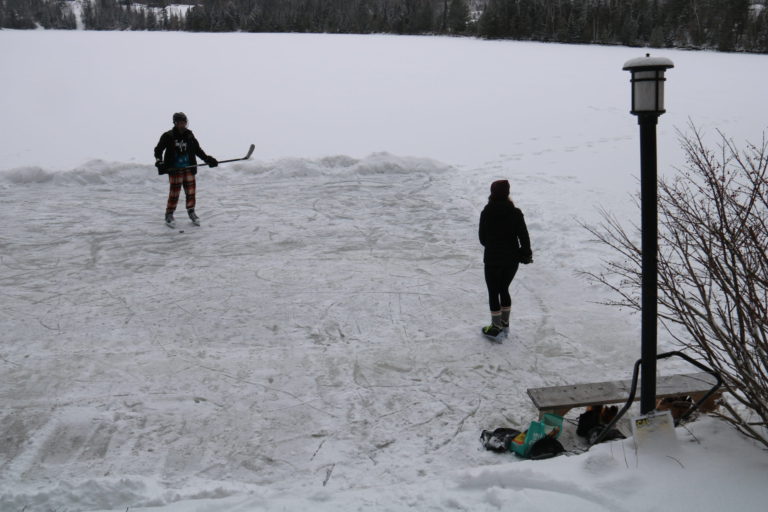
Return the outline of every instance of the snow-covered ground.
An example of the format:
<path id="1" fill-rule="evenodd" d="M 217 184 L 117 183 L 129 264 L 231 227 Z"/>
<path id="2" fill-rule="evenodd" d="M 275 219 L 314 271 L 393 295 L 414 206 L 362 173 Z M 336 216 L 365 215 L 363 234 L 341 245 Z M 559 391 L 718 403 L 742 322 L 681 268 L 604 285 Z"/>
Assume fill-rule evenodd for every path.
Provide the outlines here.
<path id="1" fill-rule="evenodd" d="M 502 426 L 522 427 L 537 415 L 525 392 L 528 387 L 627 377 L 639 352 L 639 317 L 596 304 L 608 292 L 579 278 L 578 270 L 596 270 L 610 253 L 592 243 L 577 221 L 595 221 L 600 205 L 633 222 L 638 157 L 636 121 L 628 114 L 629 76 L 620 67 L 643 50 L 420 37 L 0 31 L 0 102 L 1 326 L 0 351 L 0 510 L 137 510 L 154 507 L 173 512 L 239 510 L 664 510 L 674 508 L 764 510 L 768 454 L 718 421 L 703 418 L 677 433 L 681 443 L 674 452 L 636 451 L 632 440 L 601 445 L 584 454 L 535 463 L 487 452 L 478 445 L 480 430 Z M 667 113 L 659 122 L 659 155 L 662 172 L 683 163 L 674 128 L 685 129 L 689 118 L 710 133 L 719 128 L 738 141 L 758 139 L 767 126 L 762 87 L 768 77 L 768 56 L 663 51 L 677 66 L 667 74 Z M 507 177 L 532 233 L 535 263 L 522 268 L 512 287 L 515 325 L 508 342 L 492 346 L 477 334 L 488 315 L 476 224 L 491 181 Z M 176 231 L 161 224 L 168 184 L 153 168 L 152 149 L 176 110 L 184 110 L 206 151 L 221 159 L 241 156 L 251 141 L 258 146 L 253 160 L 198 173 L 199 229 L 182 221 Z M 581 450 L 570 423 L 563 440 L 574 451 Z M 661 349 L 673 347 L 661 332 Z M 681 366 L 662 363 L 663 373 Z"/>

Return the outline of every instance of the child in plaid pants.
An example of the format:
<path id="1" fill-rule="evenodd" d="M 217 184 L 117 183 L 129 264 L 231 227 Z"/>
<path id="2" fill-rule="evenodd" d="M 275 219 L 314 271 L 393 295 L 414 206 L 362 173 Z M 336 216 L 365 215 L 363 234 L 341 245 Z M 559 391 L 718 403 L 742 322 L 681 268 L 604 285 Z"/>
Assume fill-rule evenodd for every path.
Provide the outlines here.
<path id="1" fill-rule="evenodd" d="M 173 129 L 163 133 L 154 151 L 157 169 L 160 174 L 169 174 L 170 191 L 166 208 L 165 221 L 171 227 L 175 225 L 173 214 L 176 209 L 182 186 L 185 192 L 187 213 L 194 224 L 199 225 L 199 218 L 195 213 L 195 197 L 196 187 L 195 176 L 197 172 L 196 162 L 196 156 L 200 157 L 212 168 L 218 165 L 217 160 L 205 153 L 191 131 L 187 127 L 187 117 L 183 112 L 178 112 L 173 115 Z"/>

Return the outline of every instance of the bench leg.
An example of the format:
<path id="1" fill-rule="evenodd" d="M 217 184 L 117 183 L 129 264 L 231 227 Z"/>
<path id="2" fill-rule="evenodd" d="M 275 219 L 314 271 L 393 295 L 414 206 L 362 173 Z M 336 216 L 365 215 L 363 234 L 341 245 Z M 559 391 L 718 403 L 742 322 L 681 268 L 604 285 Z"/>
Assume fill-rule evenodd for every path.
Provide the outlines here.
<path id="1" fill-rule="evenodd" d="M 686 413 L 695 402 L 687 394 L 675 397 L 666 397 L 661 399 L 657 399 L 655 407 L 655 411 L 662 411 L 669 410 L 674 420 L 677 421 Z"/>
<path id="2" fill-rule="evenodd" d="M 668 397 L 658 400 L 656 406 L 657 411 L 669 410 L 675 420 L 679 420 L 689 410 L 691 406 L 703 397 L 706 393 L 702 392 L 688 395 L 683 395 L 676 397 Z M 721 392 L 716 392 L 699 407 L 698 411 L 705 413 L 711 412 L 717 409 L 719 405 L 719 400 L 722 394 Z"/>
<path id="3" fill-rule="evenodd" d="M 707 413 L 715 411 L 719 406 L 719 402 L 722 396 L 722 391 L 717 391 L 703 403 L 701 405 L 698 410 L 702 412 Z M 706 393 L 702 393 L 700 394 L 692 395 L 691 397 L 694 402 L 696 402 L 702 398 Z"/>

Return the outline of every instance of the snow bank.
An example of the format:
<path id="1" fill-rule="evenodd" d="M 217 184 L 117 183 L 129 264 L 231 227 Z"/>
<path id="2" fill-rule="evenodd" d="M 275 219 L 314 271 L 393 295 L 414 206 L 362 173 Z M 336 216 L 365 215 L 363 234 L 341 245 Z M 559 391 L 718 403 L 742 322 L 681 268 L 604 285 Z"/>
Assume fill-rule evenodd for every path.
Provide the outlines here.
<path id="1" fill-rule="evenodd" d="M 198 171 L 213 179 L 223 178 L 228 173 L 236 173 L 273 178 L 299 178 L 329 176 L 392 176 L 419 173 L 441 173 L 446 165 L 431 159 L 411 157 L 401 157 L 385 153 L 376 153 L 362 159 L 357 159 L 343 155 L 325 157 L 320 159 L 292 158 L 279 159 L 274 161 L 250 161 L 224 165 L 220 168 L 212 169 L 202 166 Z M 0 184 L 27 186 L 43 184 L 64 185 L 113 185 L 117 183 L 138 186 L 167 181 L 166 176 L 159 176 L 154 166 L 106 162 L 101 160 L 93 160 L 81 166 L 68 170 L 45 169 L 40 167 L 22 167 L 4 170 L 0 170 Z"/>
<path id="2" fill-rule="evenodd" d="M 113 185 L 117 183 L 132 185 L 145 185 L 152 181 L 157 181 L 158 175 L 155 166 L 105 162 L 101 160 L 92 160 L 78 167 L 66 171 L 36 167 L 23 167 L 4 170 L 0 170 L 0 183 L 7 185 L 33 185 L 50 183 L 56 185 Z"/>
<path id="3" fill-rule="evenodd" d="M 56 173 L 54 172 L 46 171 L 39 167 L 23 167 L 0 172 L 0 179 L 12 184 L 34 184 L 45 183 L 53 180 Z"/>
<path id="4" fill-rule="evenodd" d="M 420 173 L 439 173 L 445 170 L 445 164 L 425 158 L 395 156 L 384 152 L 373 154 L 361 159 L 343 155 L 325 157 L 318 159 L 296 158 L 280 159 L 268 162 L 240 163 L 234 166 L 235 171 L 247 174 L 263 175 L 272 178 L 336 176 L 389 176 L 406 175 Z M 209 171 L 216 174 L 220 171 Z"/>

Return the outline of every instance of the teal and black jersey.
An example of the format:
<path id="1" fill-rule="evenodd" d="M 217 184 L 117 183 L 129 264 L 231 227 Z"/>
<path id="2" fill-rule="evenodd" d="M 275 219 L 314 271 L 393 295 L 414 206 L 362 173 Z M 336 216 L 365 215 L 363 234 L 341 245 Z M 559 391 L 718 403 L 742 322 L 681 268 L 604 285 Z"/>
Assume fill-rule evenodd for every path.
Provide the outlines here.
<path id="1" fill-rule="evenodd" d="M 191 166 L 189 153 L 185 152 L 180 152 L 177 150 L 176 152 L 174 166 L 176 168 L 182 168 L 186 167 Z"/>
<path id="2" fill-rule="evenodd" d="M 160 174 L 164 174 L 172 169 L 197 165 L 196 157 L 206 160 L 208 156 L 200 146 L 197 140 L 191 130 L 186 130 L 183 132 L 174 127 L 173 129 L 162 134 L 158 143 L 154 150 L 155 159 L 161 159 L 169 169 L 164 171 L 159 171 Z M 196 174 L 198 168 L 192 168 L 192 173 Z"/>

